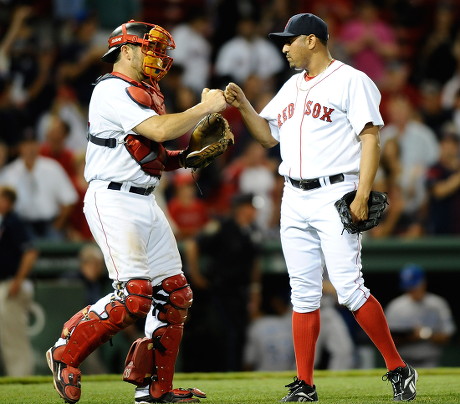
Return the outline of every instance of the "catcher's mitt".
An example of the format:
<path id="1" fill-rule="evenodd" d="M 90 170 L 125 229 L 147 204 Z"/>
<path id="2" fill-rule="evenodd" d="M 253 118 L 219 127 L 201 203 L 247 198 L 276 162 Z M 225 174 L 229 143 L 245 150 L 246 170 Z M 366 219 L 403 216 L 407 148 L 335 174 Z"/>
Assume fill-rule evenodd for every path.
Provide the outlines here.
<path id="1" fill-rule="evenodd" d="M 188 168 L 203 168 L 210 164 L 216 157 L 222 154 L 227 150 L 228 146 L 234 144 L 234 136 L 226 119 L 219 113 L 212 113 L 204 117 L 196 126 L 193 130 L 190 139 L 189 144 L 185 152 L 185 162 L 184 166 Z"/>
<path id="2" fill-rule="evenodd" d="M 376 191 L 371 191 L 368 202 L 368 219 L 355 223 L 352 220 L 351 212 L 349 208 L 356 195 L 356 190 L 347 193 L 341 198 L 335 202 L 335 206 L 338 212 L 344 227 L 344 228 L 348 233 L 353 234 L 359 233 L 370 229 L 376 226 L 380 223 L 383 213 L 387 204 L 389 204 L 387 195 L 388 194 Z"/>

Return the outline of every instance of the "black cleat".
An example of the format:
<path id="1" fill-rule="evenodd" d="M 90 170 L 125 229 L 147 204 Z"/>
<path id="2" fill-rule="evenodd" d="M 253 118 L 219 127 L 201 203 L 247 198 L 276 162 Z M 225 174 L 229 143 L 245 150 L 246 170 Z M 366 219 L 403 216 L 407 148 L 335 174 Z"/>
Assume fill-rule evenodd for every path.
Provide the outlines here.
<path id="1" fill-rule="evenodd" d="M 394 394 L 393 401 L 410 401 L 415 399 L 416 395 L 416 385 L 418 378 L 418 373 L 413 367 L 406 363 L 406 367 L 399 367 L 392 371 L 387 372 L 382 378 L 383 381 L 390 381 L 392 385 Z"/>
<path id="2" fill-rule="evenodd" d="M 293 382 L 285 386 L 289 389 L 289 393 L 279 401 L 284 402 L 318 402 L 318 397 L 315 386 L 309 386 L 306 382 L 295 377 Z"/>

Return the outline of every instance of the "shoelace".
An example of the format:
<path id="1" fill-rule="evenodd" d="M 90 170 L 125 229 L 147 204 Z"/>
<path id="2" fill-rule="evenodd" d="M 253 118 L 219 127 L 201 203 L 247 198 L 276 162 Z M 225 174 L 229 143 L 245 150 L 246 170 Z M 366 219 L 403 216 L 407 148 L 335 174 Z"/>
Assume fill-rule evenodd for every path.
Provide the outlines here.
<path id="1" fill-rule="evenodd" d="M 302 381 L 300 380 L 296 377 L 294 377 L 294 381 L 289 384 L 285 385 L 290 391 L 291 392 L 295 390 L 301 386 Z"/>
<path id="2" fill-rule="evenodd" d="M 399 372 L 393 371 L 389 371 L 384 375 L 382 377 L 382 381 L 390 381 L 392 385 L 393 389 L 395 395 L 400 394 L 402 390 L 401 387 L 401 375 Z"/>

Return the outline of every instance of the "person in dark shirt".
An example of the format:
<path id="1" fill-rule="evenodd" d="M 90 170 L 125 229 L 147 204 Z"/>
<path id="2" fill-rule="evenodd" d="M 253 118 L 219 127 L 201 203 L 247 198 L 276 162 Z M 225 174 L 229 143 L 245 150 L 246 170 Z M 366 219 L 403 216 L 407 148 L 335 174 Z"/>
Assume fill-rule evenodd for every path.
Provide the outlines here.
<path id="1" fill-rule="evenodd" d="M 27 278 L 35 263 L 38 253 L 31 242 L 31 235 L 27 233 L 27 229 L 25 225 L 13 211 L 16 198 L 16 193 L 13 188 L 5 187 L 0 187 L 0 325 L 0 355 L 3 360 L 5 371 L 8 376 L 20 377 L 33 374 L 34 368 L 34 359 L 31 344 L 27 332 L 27 325 L 29 310 L 33 295 L 32 284 Z"/>
<path id="2" fill-rule="evenodd" d="M 195 308 L 194 313 L 197 322 L 195 327 L 189 323 L 190 330 L 201 332 L 205 321 L 211 321 L 210 327 L 204 327 L 215 335 L 216 346 L 210 343 L 209 335 L 205 338 L 208 342 L 206 353 L 200 352 L 200 366 L 206 367 L 206 363 L 213 368 L 202 368 L 198 370 L 233 371 L 242 370 L 243 351 L 248 323 L 252 315 L 257 311 L 260 304 L 260 281 L 261 277 L 259 257 L 260 251 L 260 233 L 255 225 L 257 210 L 253 202 L 254 194 L 238 194 L 233 198 L 230 215 L 211 223 L 195 238 L 185 241 L 185 255 L 188 268 L 188 275 L 196 293 L 203 295 L 195 301 L 202 304 Z M 218 355 L 220 361 L 215 361 Z M 197 360 L 192 361 L 195 365 Z"/>
<path id="3" fill-rule="evenodd" d="M 456 134 L 446 132 L 440 141 L 440 153 L 438 161 L 428 169 L 426 185 L 430 196 L 429 211 L 427 229 L 428 234 L 460 234 L 460 216 L 458 210 L 458 206 L 460 206 L 460 139 Z"/>

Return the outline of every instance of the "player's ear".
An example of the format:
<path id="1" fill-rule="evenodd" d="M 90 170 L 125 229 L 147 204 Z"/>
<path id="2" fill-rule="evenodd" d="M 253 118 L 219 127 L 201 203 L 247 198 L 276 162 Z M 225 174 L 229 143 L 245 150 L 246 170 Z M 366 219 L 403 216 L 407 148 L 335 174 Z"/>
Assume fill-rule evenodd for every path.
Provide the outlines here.
<path id="1" fill-rule="evenodd" d="M 306 42 L 306 44 L 309 49 L 313 49 L 316 45 L 319 40 L 314 34 L 309 34 L 311 35 L 307 35 L 305 40 Z"/>
<path id="2" fill-rule="evenodd" d="M 130 45 L 126 44 L 125 44 L 121 46 L 120 50 L 121 54 L 125 56 L 128 60 L 131 60 L 132 56 L 132 48 Z"/>

